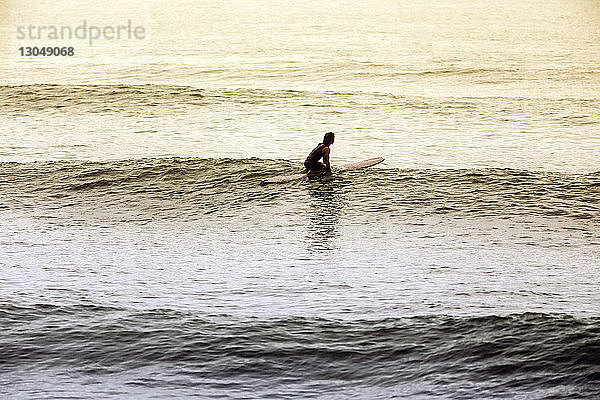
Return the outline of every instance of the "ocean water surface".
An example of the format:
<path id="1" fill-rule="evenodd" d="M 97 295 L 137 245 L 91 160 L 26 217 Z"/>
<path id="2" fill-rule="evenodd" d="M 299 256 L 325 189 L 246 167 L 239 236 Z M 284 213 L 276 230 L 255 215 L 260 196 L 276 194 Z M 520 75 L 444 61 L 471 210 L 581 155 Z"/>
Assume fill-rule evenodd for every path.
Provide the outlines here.
<path id="1" fill-rule="evenodd" d="M 131 18 L 148 29 L 148 39 L 139 42 L 75 44 L 78 56 L 70 60 L 22 58 L 10 54 L 0 60 L 0 220 L 0 396 L 11 399 L 313 398 L 421 399 L 438 398 L 600 398 L 600 161 L 600 70 L 600 6 L 596 1 L 418 2 L 260 2 L 148 1 L 141 4 L 115 1 L 110 8 L 67 0 L 61 13 L 46 2 L 13 1 L 0 7 L 5 25 L 0 42 L 16 52 L 15 26 L 27 23 L 79 23 L 85 14 L 105 23 Z M 266 178 L 298 172 L 308 151 L 330 130 L 337 134 L 332 150 L 332 165 L 378 156 L 387 159 L 375 167 L 278 185 L 261 185 Z"/>

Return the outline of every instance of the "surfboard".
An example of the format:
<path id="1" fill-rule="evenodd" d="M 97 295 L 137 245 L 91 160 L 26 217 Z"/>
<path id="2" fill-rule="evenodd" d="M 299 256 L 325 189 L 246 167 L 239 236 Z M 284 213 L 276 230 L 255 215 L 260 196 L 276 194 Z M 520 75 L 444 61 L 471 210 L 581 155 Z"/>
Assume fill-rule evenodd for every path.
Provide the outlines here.
<path id="1" fill-rule="evenodd" d="M 373 166 L 380 163 L 384 161 L 384 157 L 376 157 L 356 162 L 344 164 L 338 167 L 332 167 L 332 172 L 336 173 L 348 170 L 353 170 L 365 168 Z M 261 184 L 268 184 L 285 183 L 306 178 L 309 176 L 305 173 L 297 173 L 299 174 L 285 175 L 281 175 L 270 178 L 262 181 Z"/>

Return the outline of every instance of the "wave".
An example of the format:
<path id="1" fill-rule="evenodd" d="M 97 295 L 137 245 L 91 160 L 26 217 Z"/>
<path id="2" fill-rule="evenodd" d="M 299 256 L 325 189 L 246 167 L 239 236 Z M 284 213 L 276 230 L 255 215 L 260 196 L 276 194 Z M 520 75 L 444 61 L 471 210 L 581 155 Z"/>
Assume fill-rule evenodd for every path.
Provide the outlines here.
<path id="1" fill-rule="evenodd" d="M 276 319 L 235 320 L 225 315 L 205 316 L 165 309 L 141 311 L 86 305 L 59 306 L 39 304 L 28 306 L 4 305 L 0 306 L 0 320 L 5 328 L 0 334 L 1 363 L 5 371 L 36 365 L 38 369 L 66 367 L 71 371 L 99 374 L 163 364 L 163 370 L 175 366 L 179 373 L 194 378 L 210 378 L 214 382 L 229 381 L 240 387 L 255 379 L 285 385 L 314 381 L 351 382 L 355 385 L 392 387 L 403 382 L 446 388 L 448 382 L 466 382 L 477 387 L 477 393 L 464 393 L 467 397 L 496 395 L 513 391 L 539 391 L 569 388 L 581 395 L 600 395 L 600 319 L 547 314 L 526 313 L 500 316 L 494 315 L 479 317 L 423 316 L 350 321 L 295 317 Z"/>
<path id="2" fill-rule="evenodd" d="M 0 96 L 10 99 L 0 109 L 9 114 L 34 111 L 75 109 L 79 112 L 121 112 L 125 110 L 143 110 L 148 108 L 199 107 L 231 102 L 259 104 L 300 96 L 301 92 L 290 90 L 234 89 L 204 89 L 188 86 L 163 85 L 155 84 L 125 85 L 72 85 L 35 84 L 15 86 L 0 86 Z"/>
<path id="3" fill-rule="evenodd" d="M 363 75 L 394 78 L 392 77 L 415 76 L 441 76 L 454 75 L 458 76 L 463 75 L 478 75 L 508 73 L 514 73 L 519 72 L 519 68 L 461 68 L 457 67 L 455 68 L 444 68 L 420 70 L 405 70 L 389 69 L 385 71 L 376 72 L 372 71 L 363 71 L 355 73 L 358 75 Z"/>
<path id="4" fill-rule="evenodd" d="M 557 113 L 557 109 L 574 106 L 593 116 L 600 105 L 600 98 L 536 98 L 488 96 L 481 97 L 435 98 L 415 96 L 404 96 L 383 92 L 343 91 L 307 91 L 303 90 L 254 88 L 204 88 L 185 86 L 153 84 L 71 85 L 45 84 L 0 86 L 0 95 L 9 101 L 0 105 L 0 111 L 7 115 L 16 115 L 46 111 L 103 113 L 110 112 L 152 112 L 158 109 L 180 109 L 184 107 L 200 108 L 228 104 L 277 106 L 284 102 L 290 106 L 332 107 L 332 105 L 350 107 L 365 103 L 378 106 L 399 107 L 411 109 L 480 108 L 505 110 L 506 101 L 515 102 L 516 109 L 520 109 L 525 102 L 536 108 L 542 107 L 544 112 Z M 373 72 L 363 72 L 374 77 L 387 77 L 394 79 L 401 76 L 412 77 L 446 75 L 463 75 L 493 73 L 504 70 L 467 69 L 450 70 L 412 71 L 383 73 Z M 362 74 L 358 72 L 351 75 Z"/>
<path id="5" fill-rule="evenodd" d="M 244 159 L 150 158 L 107 162 L 73 161 L 18 163 L 0 163 L 0 193 L 4 199 L 4 206 L 14 210 L 35 208 L 66 209 L 74 207 L 109 210 L 113 208 L 145 210 L 149 212 L 167 215 L 188 210 L 195 215 L 267 207 L 274 204 L 310 202 L 316 192 L 335 193 L 337 201 L 341 195 L 347 203 L 356 205 L 366 213 L 375 212 L 385 215 L 446 215 L 464 217 L 507 216 L 559 216 L 584 220 L 600 218 L 600 173 L 575 174 L 504 169 L 431 170 L 423 169 L 393 169 L 373 168 L 336 174 L 330 179 L 293 182 L 281 185 L 260 186 L 261 181 L 274 175 L 296 173 L 302 166 L 298 163 L 282 160 Z"/>

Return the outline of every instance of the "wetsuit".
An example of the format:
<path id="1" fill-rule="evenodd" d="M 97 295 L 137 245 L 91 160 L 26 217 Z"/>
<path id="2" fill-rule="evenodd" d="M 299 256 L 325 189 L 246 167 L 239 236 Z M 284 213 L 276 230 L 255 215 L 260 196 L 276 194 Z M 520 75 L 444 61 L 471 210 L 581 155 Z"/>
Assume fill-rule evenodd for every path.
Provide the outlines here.
<path id="1" fill-rule="evenodd" d="M 329 147 L 321 142 L 318 146 L 313 149 L 305 160 L 304 165 L 308 170 L 315 171 L 319 171 L 325 168 L 324 167 L 320 160 L 323 156 L 323 148 Z"/>

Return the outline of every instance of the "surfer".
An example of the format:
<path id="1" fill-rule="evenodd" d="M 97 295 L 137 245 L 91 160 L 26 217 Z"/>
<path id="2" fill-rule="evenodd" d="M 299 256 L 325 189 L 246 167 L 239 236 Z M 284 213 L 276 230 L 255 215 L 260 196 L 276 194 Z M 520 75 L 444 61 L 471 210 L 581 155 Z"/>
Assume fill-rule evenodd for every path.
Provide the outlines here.
<path id="1" fill-rule="evenodd" d="M 334 143 L 334 132 L 327 132 L 324 136 L 323 141 L 310 152 L 304 163 L 305 169 L 302 173 L 308 173 L 310 175 L 327 174 L 331 173 L 330 158 L 330 145 Z M 323 162 L 319 162 L 321 158 L 323 158 Z"/>

